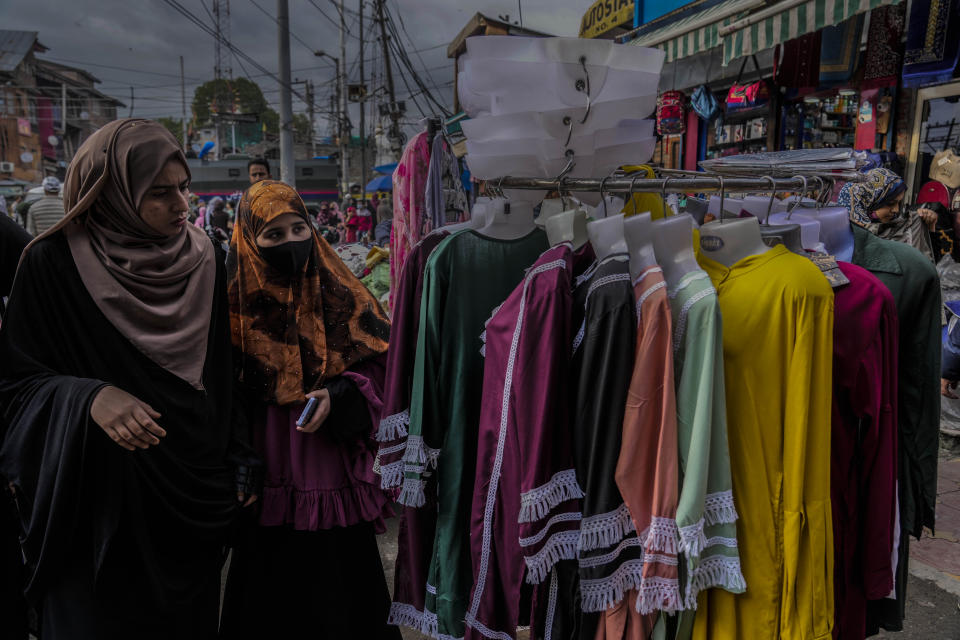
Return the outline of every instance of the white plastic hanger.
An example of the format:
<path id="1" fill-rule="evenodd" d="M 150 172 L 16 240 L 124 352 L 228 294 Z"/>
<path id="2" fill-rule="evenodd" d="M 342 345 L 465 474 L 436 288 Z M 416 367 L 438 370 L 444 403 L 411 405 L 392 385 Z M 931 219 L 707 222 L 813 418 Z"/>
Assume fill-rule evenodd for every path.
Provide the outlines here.
<path id="1" fill-rule="evenodd" d="M 537 228 L 534 222 L 533 202 L 520 200 L 497 199 L 488 208 L 488 215 L 486 223 L 478 232 L 490 238 L 504 240 L 510 240 L 522 238 Z"/>
<path id="2" fill-rule="evenodd" d="M 635 280 L 645 271 L 651 267 L 657 266 L 657 260 L 652 242 L 653 235 L 651 214 L 647 212 L 634 215 L 624 220 L 624 233 L 629 255 L 631 279 Z"/>
<path id="3" fill-rule="evenodd" d="M 575 251 L 588 242 L 589 238 L 587 229 L 588 219 L 586 212 L 580 208 L 566 210 L 546 219 L 545 229 L 550 245 L 555 246 L 564 242 L 570 242 Z"/>

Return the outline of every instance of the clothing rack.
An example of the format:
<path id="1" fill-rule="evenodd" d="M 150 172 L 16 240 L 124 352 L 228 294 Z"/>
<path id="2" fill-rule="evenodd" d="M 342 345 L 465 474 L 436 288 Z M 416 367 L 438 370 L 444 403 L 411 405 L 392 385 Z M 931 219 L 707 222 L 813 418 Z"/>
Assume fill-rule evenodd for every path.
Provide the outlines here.
<path id="1" fill-rule="evenodd" d="M 487 185 L 499 191 L 506 189 L 553 190 L 611 193 L 681 193 L 750 192 L 758 193 L 783 192 L 822 192 L 826 187 L 826 182 L 818 178 L 811 179 L 803 177 L 783 178 L 762 177 L 752 178 L 709 176 L 700 177 L 654 178 L 613 177 L 598 179 L 565 177 L 559 178 L 531 178 L 506 176 L 486 181 Z"/>

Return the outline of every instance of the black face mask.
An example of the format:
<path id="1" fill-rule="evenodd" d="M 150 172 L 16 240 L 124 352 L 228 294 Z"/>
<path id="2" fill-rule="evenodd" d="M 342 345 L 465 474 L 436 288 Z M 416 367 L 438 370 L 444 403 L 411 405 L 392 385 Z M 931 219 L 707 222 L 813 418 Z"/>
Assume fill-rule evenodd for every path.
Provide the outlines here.
<path id="1" fill-rule="evenodd" d="M 313 237 L 300 241 L 289 241 L 282 244 L 270 247 L 260 247 L 260 253 L 263 259 L 272 267 L 285 275 L 293 276 L 301 272 L 311 254 L 313 246 Z"/>

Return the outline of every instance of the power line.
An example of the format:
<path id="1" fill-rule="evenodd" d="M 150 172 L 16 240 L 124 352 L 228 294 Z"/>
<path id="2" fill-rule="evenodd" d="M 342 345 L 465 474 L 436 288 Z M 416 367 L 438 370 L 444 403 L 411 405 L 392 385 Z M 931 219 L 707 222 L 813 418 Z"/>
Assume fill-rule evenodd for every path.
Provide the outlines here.
<path id="1" fill-rule="evenodd" d="M 289 30 L 290 36 L 307 49 L 312 54 L 317 50 L 311 46 L 291 30 Z M 256 0 L 250 0 L 251 3 L 263 13 L 270 18 L 273 22 L 279 26 L 279 22 L 275 16 L 274 16 L 256 2 Z M 329 62 L 326 62 L 327 66 L 331 66 Z"/>
<path id="2" fill-rule="evenodd" d="M 116 70 L 129 71 L 141 73 L 175 78 L 180 79 L 180 74 L 171 74 L 159 72 L 146 71 L 124 67 L 88 62 L 84 62 L 66 58 L 61 58 L 50 56 L 40 59 L 45 60 L 69 62 L 75 65 L 81 65 L 108 68 Z M 186 79 L 194 80 L 198 80 L 198 78 L 187 77 Z"/>
<path id="3" fill-rule="evenodd" d="M 330 22 L 338 31 L 340 27 L 339 22 L 333 19 L 313 0 L 308 0 L 321 14 L 328 22 Z"/>

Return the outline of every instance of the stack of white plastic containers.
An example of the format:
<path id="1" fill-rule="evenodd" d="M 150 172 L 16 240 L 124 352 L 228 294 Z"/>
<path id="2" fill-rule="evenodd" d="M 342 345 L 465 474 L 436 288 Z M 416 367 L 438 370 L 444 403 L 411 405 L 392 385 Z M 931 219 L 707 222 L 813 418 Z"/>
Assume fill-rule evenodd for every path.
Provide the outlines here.
<path id="1" fill-rule="evenodd" d="M 534 38 L 510 36 L 481 36 L 467 39 L 467 53 L 459 59 L 458 88 L 460 103 L 471 119 L 462 123 L 467 142 L 467 163 L 474 178 L 490 180 L 505 176 L 555 178 L 566 170 L 571 177 L 598 179 L 610 175 L 619 165 L 644 164 L 652 157 L 656 143 L 653 119 L 647 119 L 654 111 L 664 54 L 661 50 L 618 45 L 611 41 L 574 38 Z M 509 199 L 536 203 L 543 197 L 543 191 L 506 190 Z M 586 201 L 599 201 L 599 193 L 575 195 Z"/>

